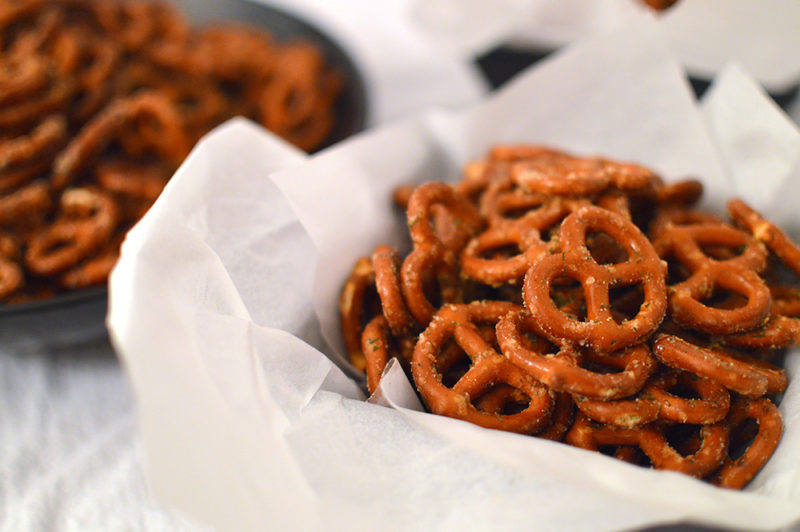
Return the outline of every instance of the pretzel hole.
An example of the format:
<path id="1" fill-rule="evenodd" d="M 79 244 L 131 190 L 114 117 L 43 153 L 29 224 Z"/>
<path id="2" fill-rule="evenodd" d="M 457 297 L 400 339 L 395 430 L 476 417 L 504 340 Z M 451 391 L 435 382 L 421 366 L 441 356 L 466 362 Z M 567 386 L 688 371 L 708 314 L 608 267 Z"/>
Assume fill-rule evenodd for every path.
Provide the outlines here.
<path id="1" fill-rule="evenodd" d="M 607 233 L 603 232 L 587 232 L 585 241 L 588 249 L 593 259 L 599 264 L 616 264 L 627 261 L 629 257 L 627 250 L 613 237 Z"/>
<path id="2" fill-rule="evenodd" d="M 609 293 L 609 299 L 612 317 L 617 324 L 621 324 L 636 317 L 638 315 L 645 300 L 644 290 L 641 284 L 626 286 L 618 286 L 610 288 Z"/>
<path id="3" fill-rule="evenodd" d="M 757 435 L 759 429 L 759 425 L 756 419 L 752 418 L 746 418 L 731 428 L 728 454 L 732 460 L 736 460 L 742 456 L 748 449 Z"/>
<path id="4" fill-rule="evenodd" d="M 571 277 L 561 275 L 553 280 L 550 286 L 550 297 L 555 307 L 571 318 L 578 321 L 585 321 L 587 318 L 587 306 L 582 286 L 579 281 Z"/>
<path id="5" fill-rule="evenodd" d="M 484 249 L 479 255 L 480 258 L 491 260 L 503 260 L 517 255 L 521 253 L 521 251 L 518 245 L 511 243 L 510 244 L 500 245 L 495 247 Z"/>
<path id="6" fill-rule="evenodd" d="M 676 424 L 665 428 L 664 435 L 669 445 L 679 453 L 684 456 L 689 456 L 694 454 L 702 447 L 701 425 L 685 424 Z"/>
<path id="7" fill-rule="evenodd" d="M 673 255 L 669 255 L 662 257 L 667 263 L 667 271 L 666 284 L 670 286 L 678 284 L 687 280 L 691 276 L 691 272 L 679 261 Z"/>
<path id="8" fill-rule="evenodd" d="M 437 368 L 442 376 L 442 384 L 450 389 L 465 375 L 472 365 L 472 361 L 465 351 L 452 339 L 445 344 L 437 361 Z"/>
<path id="9" fill-rule="evenodd" d="M 730 310 L 743 307 L 747 304 L 748 300 L 745 296 L 715 284 L 712 289 L 711 293 L 698 301 L 704 305 L 711 308 L 726 309 Z"/>
<path id="10" fill-rule="evenodd" d="M 732 259 L 741 255 L 746 250 L 745 246 L 734 247 L 711 243 L 705 244 L 700 243 L 700 248 L 703 253 L 710 258 L 721 261 Z"/>
<path id="11" fill-rule="evenodd" d="M 675 385 L 670 387 L 665 390 L 672 395 L 680 398 L 692 400 L 697 400 L 702 398 L 693 387 L 687 385 L 679 380 Z"/>
<path id="12" fill-rule="evenodd" d="M 490 388 L 473 402 L 480 411 L 498 415 L 507 416 L 520 413 L 527 409 L 530 404 L 530 397 L 520 390 L 506 384 L 499 384 Z"/>

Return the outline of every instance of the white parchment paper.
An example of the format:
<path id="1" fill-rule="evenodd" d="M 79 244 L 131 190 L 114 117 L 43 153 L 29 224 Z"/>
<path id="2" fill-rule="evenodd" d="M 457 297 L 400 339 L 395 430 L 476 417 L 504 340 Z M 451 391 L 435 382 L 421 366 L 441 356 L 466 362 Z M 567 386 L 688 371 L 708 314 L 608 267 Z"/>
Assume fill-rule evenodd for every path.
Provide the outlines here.
<path id="1" fill-rule="evenodd" d="M 150 212 L 124 241 L 122 258 L 112 276 L 109 330 L 137 393 L 149 477 L 157 496 L 221 530 L 308 529 L 363 530 L 618 530 L 680 522 L 752 530 L 772 530 L 800 523 L 800 385 L 793 380 L 781 405 L 786 424 L 786 435 L 770 463 L 743 493 L 719 489 L 680 474 L 642 469 L 598 454 L 535 438 L 488 430 L 463 422 L 422 412 L 407 397 L 407 383 L 395 367 L 376 402 L 366 402 L 343 357 L 336 306 L 339 290 L 355 260 L 381 243 L 402 245 L 405 225 L 391 208 L 390 191 L 402 182 L 457 178 L 464 162 L 483 155 L 492 143 L 540 141 L 580 153 L 597 153 L 647 164 L 671 180 L 696 175 L 706 182 L 710 207 L 722 207 L 725 197 L 765 185 L 731 177 L 722 138 L 705 117 L 722 115 L 725 108 L 769 106 L 760 93 L 736 89 L 751 82 L 743 75 L 723 78 L 702 112 L 694 100 L 677 60 L 651 24 L 579 44 L 541 64 L 483 103 L 460 111 L 434 111 L 366 133 L 307 159 L 256 126 L 238 120 L 224 125 L 202 142 L 183 165 Z M 798 353 L 791 354 L 786 365 L 791 378 L 797 378 Z M 764 118 L 780 120 L 780 113 L 771 108 Z"/>
<path id="2" fill-rule="evenodd" d="M 681 62 L 693 75 L 710 80 L 732 59 L 742 64 L 754 78 L 770 90 L 780 93 L 790 90 L 800 81 L 800 64 L 797 60 L 800 48 L 800 3 L 795 0 L 681 0 L 666 11 L 654 12 L 639 0 L 506 0 L 489 15 L 484 15 L 487 2 L 451 0 L 412 0 L 417 6 L 411 10 L 422 31 L 430 35 L 433 41 L 446 44 L 445 49 L 466 53 L 473 53 L 503 40 L 519 48 L 555 49 L 572 42 L 612 31 L 622 31 L 625 26 L 640 20 L 655 19 Z"/>

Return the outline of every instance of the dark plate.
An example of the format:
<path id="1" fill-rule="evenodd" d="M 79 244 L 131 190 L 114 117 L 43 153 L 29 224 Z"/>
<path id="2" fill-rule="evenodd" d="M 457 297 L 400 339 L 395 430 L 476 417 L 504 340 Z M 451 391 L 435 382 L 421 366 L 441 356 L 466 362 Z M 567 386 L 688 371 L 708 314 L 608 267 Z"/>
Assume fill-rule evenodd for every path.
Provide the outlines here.
<path id="1" fill-rule="evenodd" d="M 320 149 L 331 145 L 364 129 L 366 114 L 366 95 L 363 79 L 355 65 L 342 48 L 318 29 L 292 15 L 274 8 L 244 0 L 172 0 L 172 4 L 181 9 L 196 24 L 224 21 L 237 21 L 266 29 L 279 41 L 298 38 L 311 42 L 324 52 L 328 62 L 343 73 L 346 85 L 336 104 L 337 119 L 333 130 Z M 0 306 L 0 342 L 23 341 L 29 338 L 56 344 L 85 341 L 106 335 L 104 322 L 107 311 L 108 289 L 104 286 L 55 296 L 46 300 L 14 305 Z"/>

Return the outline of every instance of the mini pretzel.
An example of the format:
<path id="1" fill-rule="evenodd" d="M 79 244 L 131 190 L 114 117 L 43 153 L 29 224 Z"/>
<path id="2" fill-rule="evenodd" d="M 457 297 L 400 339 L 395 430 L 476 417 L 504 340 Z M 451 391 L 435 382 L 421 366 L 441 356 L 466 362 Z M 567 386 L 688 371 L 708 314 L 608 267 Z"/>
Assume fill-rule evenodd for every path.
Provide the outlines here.
<path id="1" fill-rule="evenodd" d="M 749 397 L 759 397 L 769 393 L 780 393 L 786 388 L 787 382 L 784 371 L 754 359 L 736 358 L 717 349 L 700 347 L 674 335 L 660 335 L 654 343 L 653 352 L 659 360 L 668 366 L 694 373 L 718 382 L 730 390 Z"/>
<path id="2" fill-rule="evenodd" d="M 18 190 L 13 193 L 0 198 L 0 226 L 16 225 L 32 218 L 35 219 L 38 215 L 43 213 L 50 209 L 52 202 L 50 195 L 49 187 L 44 183 L 40 182 L 36 182 Z"/>
<path id="3" fill-rule="evenodd" d="M 25 254 L 25 264 L 30 270 L 38 275 L 49 275 L 61 272 L 77 264 L 110 239 L 119 218 L 117 206 L 109 196 L 96 190 L 88 189 L 73 189 L 64 193 L 61 198 L 61 217 L 53 224 L 31 239 Z"/>
<path id="4" fill-rule="evenodd" d="M 740 397 L 731 407 L 728 422 L 732 430 L 748 418 L 756 420 L 758 424 L 758 433 L 742 455 L 734 460 L 727 456 L 721 469 L 717 471 L 712 479 L 712 483 L 725 488 L 740 489 L 746 485 L 763 467 L 772 455 L 779 444 L 783 431 L 783 426 L 780 413 L 777 408 L 770 400 L 765 398 L 754 400 Z"/>
<path id="5" fill-rule="evenodd" d="M 447 209 L 449 215 L 459 222 L 459 229 L 467 238 L 481 226 L 480 217 L 474 207 L 464 199 L 459 197 L 449 185 L 433 182 L 417 187 L 410 197 L 407 212 L 408 226 L 415 248 L 405 259 L 401 268 L 401 277 L 403 294 L 409 311 L 419 324 L 427 325 L 435 312 L 435 308 L 424 293 L 424 284 L 426 277 L 435 276 L 438 282 L 443 302 L 456 302 L 458 296 L 455 249 L 447 247 L 438 236 L 431 221 L 434 206 L 440 205 Z"/>
<path id="6" fill-rule="evenodd" d="M 362 325 L 362 316 L 365 294 L 368 288 L 374 285 L 375 279 L 374 269 L 369 258 L 363 257 L 357 262 L 344 286 L 339 299 L 339 309 L 343 335 L 350 361 L 354 366 L 362 371 L 366 369 L 366 361 L 361 347 Z"/>
<path id="7" fill-rule="evenodd" d="M 743 333 L 723 336 L 719 339 L 728 346 L 758 349 L 764 348 L 771 349 L 777 349 L 791 347 L 800 344 L 800 319 L 773 314 L 762 328 Z"/>
<path id="8" fill-rule="evenodd" d="M 767 221 L 758 213 L 741 200 L 733 199 L 728 202 L 727 208 L 732 218 L 739 224 L 743 226 L 758 240 L 762 242 L 788 267 L 798 275 L 800 275 L 800 248 L 788 236 L 785 232 L 772 223 Z"/>
<path id="9" fill-rule="evenodd" d="M 666 309 L 665 265 L 661 262 L 647 238 L 630 222 L 618 215 L 597 207 L 585 207 L 564 218 L 559 234 L 562 253 L 546 257 L 531 267 L 525 278 L 523 293 L 526 305 L 534 319 L 540 326 L 540 332 L 555 342 L 564 340 L 607 352 L 627 347 L 640 342 L 654 331 L 663 319 Z M 587 306 L 587 320 L 583 322 L 569 318 L 556 307 L 551 298 L 550 289 L 554 280 L 562 276 L 567 276 L 579 281 L 583 287 Z M 635 317 L 618 324 L 612 316 L 609 299 L 609 291 L 612 287 L 639 284 L 643 285 L 644 301 Z M 598 264 L 592 257 L 586 243 L 586 235 L 590 229 L 609 233 L 628 253 L 628 260 L 617 264 Z"/>
<path id="10" fill-rule="evenodd" d="M 674 226 L 664 230 L 654 244 L 662 258 L 672 255 L 692 273 L 688 279 L 670 287 L 669 304 L 671 317 L 676 323 L 713 334 L 729 334 L 753 329 L 763 324 L 769 313 L 771 302 L 769 290 L 764 281 L 756 274 L 766 266 L 766 251 L 760 243 L 746 234 L 732 227 L 721 224 L 695 224 L 683 226 Z M 701 300 L 712 295 L 715 285 L 746 297 L 747 302 L 744 306 L 736 308 L 718 308 L 705 305 Z M 714 245 L 732 249 L 745 248 L 741 255 L 725 260 L 718 260 L 709 256 L 701 250 L 701 245 Z"/>
<path id="11" fill-rule="evenodd" d="M 679 423 L 700 424 L 708 424 L 715 423 L 724 419 L 728 412 L 730 404 L 730 394 L 722 385 L 711 379 L 703 378 L 688 372 L 663 372 L 653 378 L 642 393 L 651 396 L 659 405 L 658 418 Z M 697 393 L 699 399 L 689 399 L 675 395 L 669 391 L 677 385 L 681 385 Z"/>
<path id="12" fill-rule="evenodd" d="M 629 396 L 641 390 L 645 383 L 656 367 L 655 361 L 646 346 L 640 345 L 610 355 L 595 355 L 594 361 L 625 370 L 618 373 L 601 373 L 580 367 L 581 355 L 575 348 L 566 343 L 556 355 L 547 354 L 547 346 L 535 345 L 524 334 L 540 330 L 535 319 L 527 310 L 507 313 L 497 324 L 497 336 L 500 347 L 509 360 L 555 390 L 592 398 L 610 400 Z"/>
<path id="13" fill-rule="evenodd" d="M 422 334 L 415 348 L 412 361 L 412 372 L 415 383 L 424 401 L 432 412 L 469 421 L 484 427 L 531 434 L 541 430 L 550 422 L 553 400 L 544 386 L 511 363 L 490 346 L 475 327 L 476 322 L 496 322 L 505 314 L 519 307 L 503 302 L 484 301 L 463 305 L 446 305 L 436 314 L 427 328 Z M 474 402 L 498 384 L 504 384 L 520 390 L 529 400 L 528 406 L 520 412 L 507 415 L 478 410 Z M 438 359 L 445 345 L 452 337 L 471 360 L 471 366 L 452 387 L 445 386 L 438 369 Z"/>
<path id="14" fill-rule="evenodd" d="M 44 120 L 28 135 L 0 143 L 0 171 L 12 166 L 31 161 L 45 156 L 56 149 L 65 138 L 67 131 L 67 125 L 63 116 L 55 115 Z"/>
<path id="15" fill-rule="evenodd" d="M 0 299 L 4 299 L 17 291 L 23 285 L 24 281 L 22 270 L 16 262 L 4 256 L 0 256 Z"/>
<path id="16" fill-rule="evenodd" d="M 642 430 L 639 440 L 639 444 L 644 453 L 649 457 L 655 469 L 663 469 L 681 472 L 698 478 L 702 478 L 710 474 L 720 466 L 727 455 L 729 430 L 727 423 L 723 421 L 718 423 L 702 425 L 700 429 L 701 444 L 699 450 L 688 456 L 683 456 L 672 447 L 663 432 L 652 426 Z"/>
<path id="17" fill-rule="evenodd" d="M 368 392 L 374 393 L 379 383 L 381 376 L 390 357 L 389 352 L 389 328 L 387 320 L 384 316 L 380 315 L 372 319 L 364 329 L 361 338 L 361 350 L 365 361 Z"/>
<path id="18" fill-rule="evenodd" d="M 407 309 L 402 293 L 399 272 L 400 259 L 396 251 L 388 246 L 380 246 L 374 251 L 371 259 L 374 272 L 376 289 L 381 302 L 382 311 L 392 332 L 396 336 L 403 336 L 408 333 L 413 326 L 413 321 Z"/>
<path id="19" fill-rule="evenodd" d="M 523 223 L 517 223 L 504 226 L 497 226 L 490 228 L 471 240 L 463 250 L 460 258 L 463 275 L 490 285 L 496 286 L 505 283 L 514 283 L 523 278 L 530 265 L 536 262 L 538 258 L 548 253 L 547 247 L 544 242 L 540 239 L 538 230 Z M 514 245 L 520 250 L 519 254 L 504 258 L 484 258 L 487 252 L 510 245 Z"/>
<path id="20" fill-rule="evenodd" d="M 700 430 L 701 442 L 700 448 L 690 456 L 684 456 L 677 452 L 669 443 L 661 430 L 653 426 L 638 428 L 623 428 L 600 424 L 593 422 L 583 414 L 579 414 L 573 426 L 567 434 L 566 440 L 569 444 L 586 449 L 598 451 L 600 445 L 638 445 L 650 460 L 655 468 L 677 471 L 699 478 L 705 477 L 719 467 L 725 457 L 728 446 L 728 425 L 722 422 L 711 425 L 703 425 Z"/>
<path id="21" fill-rule="evenodd" d="M 613 426 L 627 428 L 636 428 L 656 420 L 659 416 L 660 404 L 656 398 L 645 390 L 633 398 L 608 401 L 594 400 L 581 396 L 574 397 L 578 409 L 590 419 Z"/>

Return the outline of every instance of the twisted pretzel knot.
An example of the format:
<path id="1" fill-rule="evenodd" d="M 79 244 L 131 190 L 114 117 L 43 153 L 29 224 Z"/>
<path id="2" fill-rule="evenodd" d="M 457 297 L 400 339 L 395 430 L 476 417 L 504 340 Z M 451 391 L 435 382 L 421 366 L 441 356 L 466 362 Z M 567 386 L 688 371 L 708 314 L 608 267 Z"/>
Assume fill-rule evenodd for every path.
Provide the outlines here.
<path id="1" fill-rule="evenodd" d="M 532 342 L 525 333 L 538 332 L 541 327 L 536 318 L 528 311 L 519 310 L 507 313 L 497 324 L 497 336 L 500 347 L 510 361 L 529 372 L 539 380 L 555 390 L 587 397 L 609 400 L 632 395 L 641 389 L 656 367 L 655 362 L 646 346 L 642 345 L 632 347 L 619 353 L 604 355 L 596 355 L 593 361 L 624 370 L 618 373 L 601 373 L 580 367 L 583 356 L 571 344 L 564 344 L 555 356 L 548 354 L 547 342 Z"/>
<path id="2" fill-rule="evenodd" d="M 446 305 L 437 313 L 421 336 L 415 348 L 412 361 L 412 372 L 415 383 L 424 401 L 434 413 L 467 420 L 485 427 L 532 434 L 546 427 L 551 419 L 553 399 L 542 384 L 512 364 L 483 338 L 475 324 L 479 322 L 495 323 L 506 313 L 519 308 L 515 305 L 504 302 L 484 301 L 461 305 Z M 478 410 L 475 402 L 499 384 L 510 386 L 525 395 L 530 403 L 520 412 L 506 415 Z M 470 368 L 451 386 L 444 385 L 442 375 L 447 369 L 440 366 L 441 353 L 450 339 L 454 340 L 470 360 Z"/>
<path id="3" fill-rule="evenodd" d="M 402 289 L 408 309 L 417 322 L 423 325 L 428 325 L 436 310 L 425 294 L 424 285 L 425 279 L 431 275 L 437 278 L 443 303 L 456 302 L 460 299 L 457 269 L 457 253 L 469 237 L 481 227 L 482 221 L 475 207 L 463 198 L 457 195 L 451 186 L 442 183 L 433 182 L 422 185 L 415 190 L 410 197 L 407 212 L 408 225 L 414 248 L 404 261 L 401 268 Z M 439 236 L 431 220 L 435 206 L 440 206 L 447 210 L 447 216 L 452 217 L 456 226 L 455 233 L 460 236 L 450 238 L 446 244 Z"/>
<path id="4" fill-rule="evenodd" d="M 782 436 L 783 426 L 780 413 L 775 405 L 767 399 L 763 398 L 756 400 L 740 397 L 731 406 L 727 422 L 734 431 L 745 419 L 754 419 L 758 424 L 758 432 L 742 454 L 736 459 L 726 456 L 723 466 L 717 471 L 712 479 L 712 483 L 722 487 L 737 489 L 741 489 L 759 472 L 775 450 Z"/>
<path id="5" fill-rule="evenodd" d="M 766 267 L 766 250 L 762 244 L 746 234 L 732 227 L 721 224 L 702 223 L 664 228 L 654 245 L 662 257 L 673 256 L 690 272 L 689 278 L 670 287 L 669 306 L 672 319 L 677 323 L 702 331 L 714 334 L 729 334 L 753 329 L 764 323 L 770 311 L 771 298 L 768 286 L 757 274 Z M 716 308 L 703 303 L 703 299 L 711 296 L 716 286 L 744 296 L 748 302 L 739 308 Z M 727 248 L 731 250 L 745 249 L 740 255 L 721 259 L 710 256 L 701 249 L 703 245 Z"/>
<path id="6" fill-rule="evenodd" d="M 49 275 L 61 272 L 77 264 L 110 239 L 119 219 L 119 212 L 116 204 L 110 196 L 98 190 L 86 188 L 69 190 L 62 194 L 60 203 L 61 215 L 58 220 L 31 239 L 25 254 L 25 263 L 29 270 L 39 275 Z"/>
<path id="7" fill-rule="evenodd" d="M 566 437 L 566 441 L 572 445 L 586 449 L 597 451 L 601 445 L 635 445 L 640 447 L 656 468 L 677 471 L 699 478 L 709 475 L 723 463 L 728 449 L 728 424 L 721 422 L 702 426 L 700 430 L 701 446 L 697 451 L 688 456 L 683 456 L 671 446 L 661 428 L 653 425 L 637 428 L 624 428 L 597 424 L 580 412 Z"/>
<path id="8" fill-rule="evenodd" d="M 666 289 L 664 280 L 666 269 L 648 240 L 632 223 L 609 211 L 596 207 L 585 207 L 564 218 L 559 232 L 561 253 L 546 257 L 530 268 L 525 278 L 523 293 L 526 306 L 540 326 L 542 334 L 554 341 L 566 340 L 573 343 L 608 352 L 624 348 L 641 342 L 657 329 L 666 312 Z M 583 288 L 587 307 L 587 320 L 582 322 L 568 317 L 556 307 L 550 295 L 550 289 L 555 279 L 564 276 L 579 280 Z M 631 319 L 618 324 L 612 315 L 609 294 L 611 288 L 642 283 L 644 292 L 644 301 L 636 315 Z M 586 244 L 587 231 L 591 230 L 606 232 L 623 247 L 628 255 L 628 260 L 615 264 L 597 264 Z"/>

